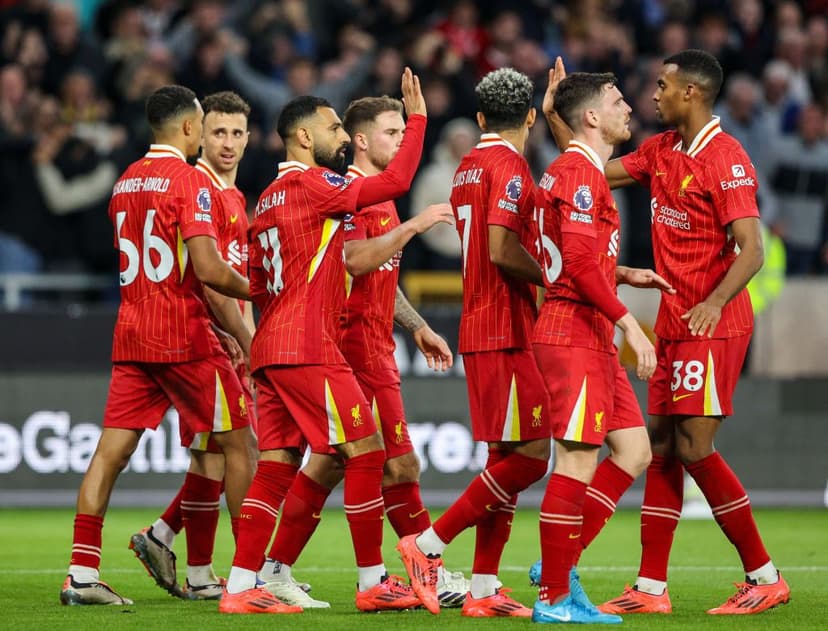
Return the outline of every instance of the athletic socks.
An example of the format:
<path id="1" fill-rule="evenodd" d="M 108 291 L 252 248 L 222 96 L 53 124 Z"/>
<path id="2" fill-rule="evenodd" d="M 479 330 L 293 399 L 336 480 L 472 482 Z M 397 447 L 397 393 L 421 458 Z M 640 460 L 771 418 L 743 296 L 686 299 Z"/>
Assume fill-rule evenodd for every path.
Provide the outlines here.
<path id="1" fill-rule="evenodd" d="M 667 569 L 674 533 L 680 517 L 683 498 L 683 467 L 677 459 L 654 456 L 647 470 L 643 503 L 641 510 L 641 535 L 642 553 L 639 577 L 656 581 L 667 582 Z"/>
<path id="2" fill-rule="evenodd" d="M 553 603 L 561 596 L 569 593 L 569 576 L 576 550 L 580 545 L 578 540 L 581 535 L 583 520 L 582 514 L 588 485 L 580 481 L 560 474 L 554 473 L 550 476 L 541 506 L 540 517 L 540 537 L 542 557 L 542 598 L 546 603 Z"/>
<path id="3" fill-rule="evenodd" d="M 304 472 L 300 471 L 296 476 L 285 498 L 282 513 L 273 543 L 268 554 L 268 558 L 293 566 L 320 522 L 322 510 L 331 490 L 308 477 Z"/>
<path id="4" fill-rule="evenodd" d="M 488 511 L 476 524 L 476 533 L 475 548 L 472 572 L 472 587 L 476 586 L 473 578 L 477 575 L 484 576 L 497 575 L 502 554 L 511 532 L 511 527 L 518 495 L 512 495 L 507 503 L 500 505 L 495 511 Z M 499 449 L 490 448 L 487 463 L 485 469 L 490 470 L 507 456 Z M 481 598 L 472 590 L 474 598 Z M 492 595 L 494 591 L 483 595 Z M 483 590 L 489 590 L 490 585 Z"/>
<path id="5" fill-rule="evenodd" d="M 244 569 L 253 573 L 253 580 L 248 588 L 255 586 L 255 575 L 264 563 L 264 551 L 273 532 L 279 508 L 296 473 L 297 467 L 284 463 L 269 461 L 259 461 L 257 471 L 253 481 L 242 504 L 238 530 L 237 546 L 233 562 L 234 568 Z M 250 578 L 247 574 L 248 583 Z"/>
<path id="6" fill-rule="evenodd" d="M 432 528 L 441 541 L 449 543 L 461 532 L 467 528 L 478 523 L 489 514 L 498 510 L 501 506 L 510 502 L 512 497 L 545 475 L 547 467 L 547 461 L 512 452 L 491 468 L 485 470 L 474 479 L 463 493 L 446 512 L 433 524 Z"/>
<path id="7" fill-rule="evenodd" d="M 735 474 L 718 452 L 714 453 L 685 467 L 696 482 L 710 505 L 715 519 L 726 536 L 736 548 L 746 573 L 755 571 L 769 563 L 770 559 L 759 534 L 745 489 Z M 773 583 L 775 579 L 775 568 L 773 568 Z"/>
<path id="8" fill-rule="evenodd" d="M 583 525 L 580 540 L 575 552 L 574 565 L 577 565 L 581 554 L 597 536 L 615 512 L 617 503 L 621 497 L 632 484 L 635 479 L 614 462 L 608 456 L 600 463 L 586 492 L 586 497 L 583 507 Z"/>
<path id="9" fill-rule="evenodd" d="M 92 580 L 97 580 L 97 574 L 100 566 L 103 517 L 85 514 L 75 514 L 73 538 L 70 566 L 79 566 L 93 570 L 95 578 Z M 83 572 L 88 576 L 93 575 L 88 572 Z M 75 576 L 76 580 L 83 582 L 80 578 Z"/>
<path id="10" fill-rule="evenodd" d="M 431 525 L 430 516 L 422 501 L 419 482 L 405 482 L 383 487 L 382 492 L 386 515 L 397 536 L 401 538 L 408 535 L 421 533 Z"/>
<path id="11" fill-rule="evenodd" d="M 381 553 L 384 506 L 381 491 L 381 486 L 385 456 L 384 451 L 378 450 L 345 459 L 344 508 L 352 538 L 357 566 L 361 568 L 383 565 L 382 552 Z M 368 584 L 364 589 L 372 587 Z"/>
<path id="12" fill-rule="evenodd" d="M 219 514 L 219 503 L 222 490 L 222 482 L 192 473 L 187 473 L 180 495 L 181 499 L 181 514 L 186 533 L 188 566 L 207 566 L 211 565 Z M 200 585 L 206 583 L 194 583 L 191 579 L 191 584 Z"/>

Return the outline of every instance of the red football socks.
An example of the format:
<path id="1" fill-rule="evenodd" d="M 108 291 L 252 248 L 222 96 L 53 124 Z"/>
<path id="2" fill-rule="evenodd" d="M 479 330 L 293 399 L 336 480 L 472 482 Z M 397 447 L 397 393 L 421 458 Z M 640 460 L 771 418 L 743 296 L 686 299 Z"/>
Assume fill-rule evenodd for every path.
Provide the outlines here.
<path id="1" fill-rule="evenodd" d="M 717 451 L 701 460 L 686 466 L 687 470 L 696 482 L 710 505 L 715 519 L 726 536 L 737 549 L 746 572 L 753 571 L 769 562 L 770 558 L 759 534 L 745 489 L 735 474 Z"/>
<path id="2" fill-rule="evenodd" d="M 614 513 L 619 499 L 633 483 L 635 479 L 608 457 L 600 463 L 592 480 L 586 492 L 586 497 L 583 508 L 583 525 L 579 545 L 576 549 L 574 560 L 576 566 L 581 554 L 597 536 Z"/>
<path id="3" fill-rule="evenodd" d="M 186 532 L 187 552 L 187 564 L 193 566 L 203 566 L 211 564 L 219 515 L 222 484 L 220 480 L 216 481 L 194 473 L 187 473 L 180 493 L 181 501 L 180 511 Z"/>
<path id="4" fill-rule="evenodd" d="M 70 564 L 99 569 L 101 558 L 101 548 L 103 521 L 103 517 L 84 514 L 76 514 L 74 524 L 73 543 Z"/>
<path id="5" fill-rule="evenodd" d="M 580 481 L 554 472 L 549 479 L 541 506 L 540 517 L 540 536 L 542 560 L 542 569 L 541 584 L 544 589 L 544 597 L 547 602 L 554 602 L 561 596 L 569 592 L 569 575 L 581 534 L 583 519 L 582 514 L 588 485 Z"/>
<path id="6" fill-rule="evenodd" d="M 319 484 L 300 471 L 297 475 L 286 496 L 282 510 L 282 514 L 268 558 L 276 560 L 287 565 L 293 566 L 320 522 L 322 509 L 332 490 Z"/>
<path id="7" fill-rule="evenodd" d="M 345 462 L 344 508 L 350 529 L 355 553 L 357 567 L 371 567 L 383 564 L 381 548 L 384 512 L 384 506 L 381 491 L 381 486 L 385 456 L 384 451 L 377 450 L 349 458 Z"/>
<path id="8" fill-rule="evenodd" d="M 237 546 L 233 562 L 233 566 L 258 572 L 264 562 L 264 552 L 273 532 L 280 506 L 297 471 L 297 467 L 284 463 L 268 461 L 259 461 L 257 471 L 253 481 L 242 504 L 238 528 Z"/>
<path id="9" fill-rule="evenodd" d="M 641 512 L 641 535 L 642 553 L 639 576 L 659 581 L 666 581 L 669 557 L 674 535 L 681 513 L 683 498 L 683 467 L 677 459 L 654 456 L 647 470 L 644 497 Z"/>
<path id="10" fill-rule="evenodd" d="M 405 482 L 383 487 L 382 492 L 386 515 L 396 534 L 401 538 L 408 535 L 421 533 L 432 524 L 428 510 L 424 507 L 421 496 L 419 482 Z"/>

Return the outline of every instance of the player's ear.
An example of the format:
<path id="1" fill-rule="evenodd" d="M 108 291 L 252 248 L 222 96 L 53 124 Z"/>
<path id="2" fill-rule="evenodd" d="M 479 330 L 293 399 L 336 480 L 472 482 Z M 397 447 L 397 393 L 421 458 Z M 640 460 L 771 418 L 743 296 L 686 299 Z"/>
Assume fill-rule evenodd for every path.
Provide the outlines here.
<path id="1" fill-rule="evenodd" d="M 367 135 L 361 132 L 355 132 L 353 137 L 353 141 L 356 147 L 365 152 L 368 148 Z"/>
<path id="2" fill-rule="evenodd" d="M 305 127 L 298 127 L 295 133 L 295 136 L 300 146 L 305 149 L 309 149 L 313 146 L 312 137 L 309 128 Z"/>
<path id="3" fill-rule="evenodd" d="M 532 107 L 527 114 L 525 122 L 527 127 L 532 128 L 536 120 L 536 108 Z"/>
<path id="4" fill-rule="evenodd" d="M 477 112 L 476 117 L 477 123 L 479 127 L 483 132 L 487 131 L 487 124 L 485 116 L 482 112 Z"/>

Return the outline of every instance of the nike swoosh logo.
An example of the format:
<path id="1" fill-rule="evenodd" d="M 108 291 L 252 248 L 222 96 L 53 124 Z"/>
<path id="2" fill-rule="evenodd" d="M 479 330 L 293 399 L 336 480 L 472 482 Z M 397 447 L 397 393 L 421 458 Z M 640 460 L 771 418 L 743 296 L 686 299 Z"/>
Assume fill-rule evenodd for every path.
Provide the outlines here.
<path id="1" fill-rule="evenodd" d="M 426 510 L 428 509 L 424 508 L 413 514 L 409 513 L 409 515 L 408 515 L 410 519 L 413 519 L 422 514 L 426 512 Z"/>
<path id="2" fill-rule="evenodd" d="M 666 173 L 666 172 L 656 170 L 655 173 L 656 177 L 661 177 L 667 174 Z"/>
<path id="3" fill-rule="evenodd" d="M 492 508 L 491 505 L 487 504 L 485 507 L 486 510 L 490 512 L 497 512 L 498 510 L 498 508 Z"/>
<path id="4" fill-rule="evenodd" d="M 568 536 L 569 539 L 576 539 L 580 537 L 582 535 L 579 533 L 577 533 L 573 535 L 572 533 L 569 533 Z"/>
<path id="5" fill-rule="evenodd" d="M 391 217 L 390 216 L 386 216 L 382 218 L 381 217 L 380 222 L 381 226 L 385 226 L 391 221 Z"/>
<path id="6" fill-rule="evenodd" d="M 571 619 L 571 613 L 569 612 L 563 615 L 556 614 L 554 613 L 548 612 L 545 614 L 549 617 L 553 618 L 562 622 L 569 622 Z"/>
<path id="7" fill-rule="evenodd" d="M 229 219 L 231 224 L 237 223 L 236 222 L 238 218 L 238 215 L 231 215 Z"/>
<path id="8" fill-rule="evenodd" d="M 315 519 L 321 519 L 321 513 L 312 513 L 312 518 Z"/>
<path id="9" fill-rule="evenodd" d="M 673 395 L 672 400 L 674 402 L 676 402 L 680 400 L 694 395 L 691 392 L 690 394 L 678 395 Z"/>

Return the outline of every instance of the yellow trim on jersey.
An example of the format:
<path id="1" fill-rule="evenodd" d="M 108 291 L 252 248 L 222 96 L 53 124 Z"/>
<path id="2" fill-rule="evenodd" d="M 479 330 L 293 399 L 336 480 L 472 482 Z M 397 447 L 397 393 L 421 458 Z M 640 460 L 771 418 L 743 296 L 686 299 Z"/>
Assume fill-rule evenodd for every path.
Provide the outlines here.
<path id="1" fill-rule="evenodd" d="M 519 406 L 516 383 L 516 378 L 513 373 L 511 381 L 507 407 L 501 441 L 505 441 L 516 442 L 520 440 L 520 421 Z"/>
<path id="2" fill-rule="evenodd" d="M 587 395 L 587 377 L 585 376 L 578 396 L 569 419 L 564 439 L 578 442 L 582 441 L 586 407 Z"/>
<path id="3" fill-rule="evenodd" d="M 379 411 L 377 402 L 376 397 L 372 397 L 372 412 L 376 427 L 381 438 L 383 434 L 382 430 L 381 417 Z"/>
<path id="4" fill-rule="evenodd" d="M 326 411 L 328 419 L 328 424 L 329 444 L 333 445 L 340 444 L 345 442 L 345 433 L 341 417 L 336 405 L 332 392 L 327 379 L 324 382 L 325 393 Z"/>
<path id="5" fill-rule="evenodd" d="M 216 371 L 216 379 L 214 411 L 213 427 L 213 431 L 220 432 L 232 430 L 231 417 L 229 407 L 225 391 L 218 372 Z"/>
<path id="6" fill-rule="evenodd" d="M 177 260 L 179 271 L 179 282 L 183 282 L 188 261 L 188 250 L 180 232 L 180 228 L 177 228 L 176 246 Z"/>
<path id="7" fill-rule="evenodd" d="M 322 234 L 318 248 L 316 253 L 311 261 L 308 273 L 308 283 L 310 283 L 318 270 L 329 245 L 341 222 L 339 219 L 327 218 L 323 225 Z"/>
<path id="8" fill-rule="evenodd" d="M 346 271 L 345 274 L 345 289 L 346 299 L 350 298 L 354 280 L 354 278 L 351 274 Z"/>
<path id="9" fill-rule="evenodd" d="M 706 372 L 706 376 L 704 382 L 704 416 L 722 416 L 722 411 L 718 397 L 718 393 L 715 375 L 715 369 L 711 350 L 708 352 L 708 356 Z"/>

